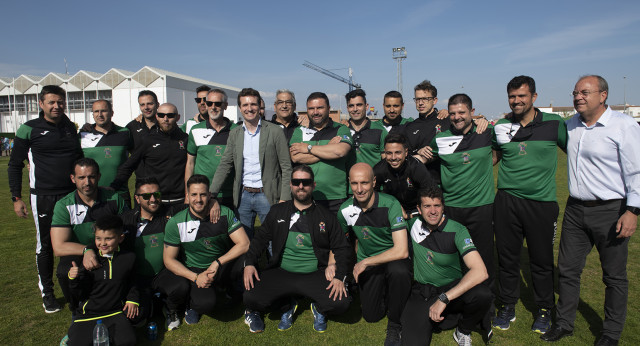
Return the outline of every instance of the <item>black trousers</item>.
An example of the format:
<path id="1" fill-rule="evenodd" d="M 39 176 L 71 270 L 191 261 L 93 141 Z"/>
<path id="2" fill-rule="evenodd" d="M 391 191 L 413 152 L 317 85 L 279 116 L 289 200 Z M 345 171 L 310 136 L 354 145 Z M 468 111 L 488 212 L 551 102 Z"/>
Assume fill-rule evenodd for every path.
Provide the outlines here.
<path id="1" fill-rule="evenodd" d="M 358 282 L 363 317 L 366 321 L 371 323 L 376 322 L 383 318 L 386 314 L 391 322 L 400 324 L 402 313 L 410 294 L 412 281 L 411 265 L 411 261 L 409 258 L 390 262 L 376 266 L 369 267 L 359 275 Z"/>
<path id="2" fill-rule="evenodd" d="M 260 312 L 265 312 L 275 303 L 277 309 L 281 308 L 279 303 L 283 302 L 282 298 L 286 298 L 294 296 L 304 296 L 314 301 L 320 313 L 327 315 L 338 315 L 344 313 L 348 308 L 351 301 L 351 297 L 344 297 L 340 300 L 334 300 L 329 297 L 330 290 L 325 290 L 331 282 L 326 280 L 324 272 L 320 270 L 307 274 L 295 273 L 289 272 L 279 267 L 263 271 L 259 275 L 261 281 L 254 280 L 254 288 L 244 292 L 243 300 L 247 309 Z M 289 308 L 284 307 L 285 311 Z"/>
<path id="3" fill-rule="evenodd" d="M 625 211 L 626 204 L 623 200 L 613 201 L 599 206 L 585 207 L 570 198 L 565 209 L 561 237 L 558 263 L 559 277 L 559 296 L 557 308 L 556 323 L 566 330 L 573 330 L 580 294 L 580 279 L 587 256 L 595 245 L 598 251 L 603 274 L 602 279 L 605 285 L 603 334 L 617 341 L 621 336 L 626 318 L 628 294 L 628 283 L 626 269 L 627 263 L 629 238 L 616 238 L 617 234 L 615 230 L 618 219 Z"/>
<path id="4" fill-rule="evenodd" d="M 439 294 L 445 292 L 459 282 L 459 280 L 444 287 L 437 287 L 418 283 L 414 284 L 409 298 L 402 314 L 402 345 L 430 345 L 434 328 L 440 327 L 448 321 L 451 327 L 457 325 L 461 332 L 470 333 L 483 318 L 490 306 L 491 300 L 491 291 L 484 283 L 475 286 L 459 297 L 449 303 L 441 315 L 446 319 L 441 322 L 433 322 L 429 316 L 429 309 L 436 301 Z M 450 321 L 452 317 L 456 321 Z"/>
<path id="5" fill-rule="evenodd" d="M 169 311 L 179 311 L 184 309 L 184 305 L 189 293 L 190 287 L 187 280 L 179 280 L 185 278 L 178 277 L 170 271 L 165 268 L 160 271 L 155 277 L 147 277 L 139 276 L 137 284 L 140 293 L 139 314 L 132 322 L 134 325 L 151 317 L 153 300 L 153 296 L 156 291 L 166 296 L 166 306 Z"/>
<path id="6" fill-rule="evenodd" d="M 104 318 L 99 318 L 108 329 L 110 342 L 111 345 L 136 345 L 136 337 L 135 330 L 124 313 L 118 313 L 116 315 Z M 84 345 L 88 346 L 93 345 L 93 331 L 98 319 L 94 319 L 86 321 L 81 321 L 83 316 L 78 316 L 78 320 L 74 321 L 71 325 L 68 331 L 69 340 L 67 344 L 70 346 L 80 345 Z"/>
<path id="7" fill-rule="evenodd" d="M 67 194 L 53 195 L 38 195 L 30 194 L 30 202 L 36 230 L 36 262 L 39 281 L 38 285 L 41 292 L 42 296 L 54 293 L 53 272 L 54 259 L 50 236 L 51 225 L 54 207 L 57 201 Z"/>
<path id="8" fill-rule="evenodd" d="M 499 294 L 500 301 L 504 304 L 516 304 L 519 298 L 520 270 L 520 256 L 523 245 L 523 239 L 526 239 L 530 263 L 530 268 L 535 301 L 539 308 L 550 309 L 554 307 L 554 268 L 553 245 L 557 227 L 558 205 L 556 201 L 545 202 L 523 199 L 514 196 L 499 189 L 494 200 L 494 222 L 495 238 L 499 264 L 499 281 L 500 285 Z"/>
<path id="9" fill-rule="evenodd" d="M 462 208 L 445 206 L 445 213 L 449 218 L 462 224 L 468 229 L 475 246 L 482 258 L 489 276 L 485 283 L 490 288 L 494 287 L 495 276 L 494 269 L 494 242 L 493 219 L 493 204 L 470 208 Z"/>

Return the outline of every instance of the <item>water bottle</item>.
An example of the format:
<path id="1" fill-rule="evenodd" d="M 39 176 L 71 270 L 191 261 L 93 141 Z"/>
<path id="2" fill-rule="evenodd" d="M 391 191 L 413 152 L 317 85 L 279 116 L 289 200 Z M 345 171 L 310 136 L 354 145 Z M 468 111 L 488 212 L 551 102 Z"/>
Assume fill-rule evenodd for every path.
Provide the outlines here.
<path id="1" fill-rule="evenodd" d="M 102 320 L 98 320 L 93 330 L 93 345 L 96 346 L 109 346 L 109 337 L 108 330 L 104 324 L 103 325 Z"/>
<path id="2" fill-rule="evenodd" d="M 148 340 L 153 341 L 157 339 L 158 333 L 157 326 L 155 322 L 150 322 L 147 327 L 147 334 Z"/>

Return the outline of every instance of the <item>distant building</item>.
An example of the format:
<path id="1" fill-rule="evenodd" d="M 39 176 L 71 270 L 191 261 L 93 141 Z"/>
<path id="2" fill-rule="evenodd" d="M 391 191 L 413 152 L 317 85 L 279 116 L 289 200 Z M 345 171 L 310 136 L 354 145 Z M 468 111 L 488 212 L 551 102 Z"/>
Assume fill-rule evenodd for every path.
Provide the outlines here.
<path id="1" fill-rule="evenodd" d="M 51 72 L 45 76 L 20 75 L 16 78 L 0 77 L 0 132 L 14 132 L 24 122 L 39 117 L 38 94 L 44 85 L 58 85 L 67 91 L 66 113 L 72 121 L 81 126 L 85 123 L 94 123 L 91 111 L 93 102 L 97 99 L 112 100 L 114 111 L 113 121 L 122 127 L 140 114 L 136 96 L 140 90 L 150 90 L 155 92 L 160 103 L 169 102 L 176 105 L 181 116 L 180 123 L 194 117 L 198 111 L 194 99 L 196 95 L 195 90 L 200 84 L 224 90 L 228 96 L 228 106 L 225 116 L 236 122 L 239 118 L 237 103 L 238 88 L 196 78 L 152 67 L 145 66 L 136 72 L 132 72 L 113 68 L 103 74 L 82 70 L 72 75 Z"/>

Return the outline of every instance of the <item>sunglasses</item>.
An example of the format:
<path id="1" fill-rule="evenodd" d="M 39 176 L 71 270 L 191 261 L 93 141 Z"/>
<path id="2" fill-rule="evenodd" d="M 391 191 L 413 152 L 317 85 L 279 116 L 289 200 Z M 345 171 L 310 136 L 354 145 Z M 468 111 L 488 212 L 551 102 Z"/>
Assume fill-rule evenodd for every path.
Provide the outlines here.
<path id="1" fill-rule="evenodd" d="M 204 102 L 206 102 L 206 97 L 198 97 L 194 98 L 195 102 L 199 104 L 199 103 Z"/>
<path id="2" fill-rule="evenodd" d="M 143 200 L 150 200 L 151 196 L 152 196 L 157 200 L 159 200 L 161 197 L 161 193 L 160 191 L 156 191 L 156 192 L 149 193 L 145 193 L 135 194 L 137 196 L 142 197 Z"/>
<path id="3" fill-rule="evenodd" d="M 175 117 L 179 114 L 177 113 L 162 113 L 158 112 L 157 115 L 157 117 L 162 118 L 166 117 L 165 116 L 170 119 L 176 118 Z"/>
<path id="4" fill-rule="evenodd" d="M 220 101 L 206 101 L 206 104 L 208 107 L 212 107 L 210 106 L 215 105 L 215 107 L 221 107 L 224 102 Z"/>
<path id="5" fill-rule="evenodd" d="M 312 179 L 291 179 L 291 182 L 293 186 L 298 186 L 301 184 L 304 186 L 310 186 L 313 184 L 314 180 Z"/>

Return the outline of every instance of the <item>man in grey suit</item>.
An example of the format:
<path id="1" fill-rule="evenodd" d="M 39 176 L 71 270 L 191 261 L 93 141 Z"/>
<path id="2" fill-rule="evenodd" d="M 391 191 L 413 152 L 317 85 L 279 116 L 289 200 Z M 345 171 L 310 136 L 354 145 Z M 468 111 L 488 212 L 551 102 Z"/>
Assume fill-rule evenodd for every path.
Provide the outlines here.
<path id="1" fill-rule="evenodd" d="M 233 192 L 234 204 L 238 211 L 240 221 L 251 239 L 254 232 L 253 226 L 257 215 L 262 223 L 272 204 L 291 199 L 289 183 L 291 172 L 291 165 L 288 145 L 284 134 L 280 127 L 267 121 L 262 121 L 259 113 L 261 96 L 257 90 L 250 88 L 245 88 L 238 94 L 237 101 L 244 119 L 242 125 L 231 130 L 229 136 L 225 152 L 215 173 L 210 189 L 214 196 L 219 192 L 226 177 L 234 173 Z M 219 205 L 215 200 L 211 213 L 212 220 L 217 220 L 219 213 Z"/>

